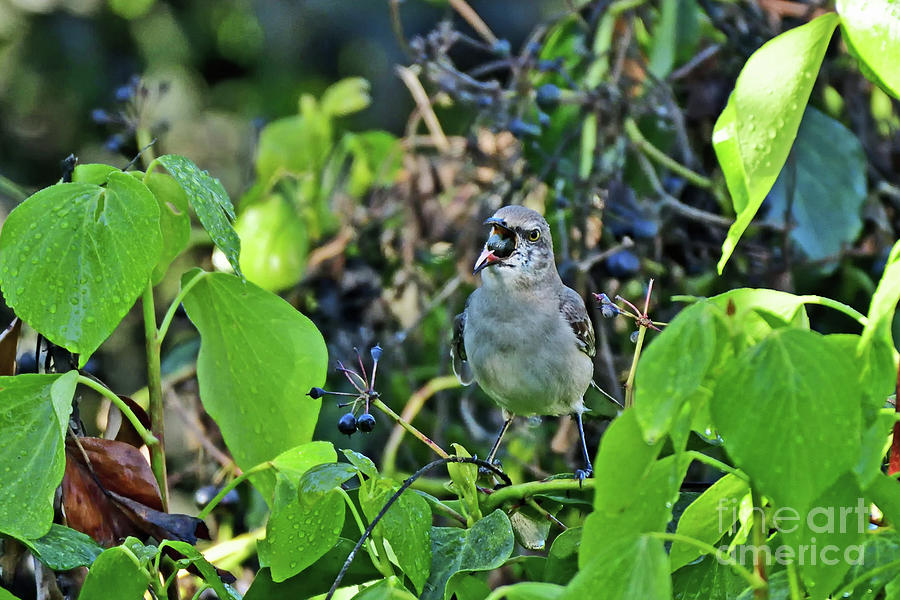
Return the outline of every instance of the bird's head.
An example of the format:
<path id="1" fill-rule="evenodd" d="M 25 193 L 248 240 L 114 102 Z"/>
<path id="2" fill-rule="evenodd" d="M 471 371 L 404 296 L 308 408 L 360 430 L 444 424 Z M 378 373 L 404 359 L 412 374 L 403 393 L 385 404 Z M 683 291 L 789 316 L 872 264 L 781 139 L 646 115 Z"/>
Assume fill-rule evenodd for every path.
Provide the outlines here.
<path id="1" fill-rule="evenodd" d="M 475 274 L 483 271 L 482 276 L 486 283 L 495 281 L 510 284 L 518 281 L 525 285 L 556 274 L 551 234 L 549 226 L 545 219 L 536 211 L 520 206 L 507 206 L 500 209 L 490 218 L 485 221 L 485 225 L 491 225 L 491 232 L 474 267 Z"/>

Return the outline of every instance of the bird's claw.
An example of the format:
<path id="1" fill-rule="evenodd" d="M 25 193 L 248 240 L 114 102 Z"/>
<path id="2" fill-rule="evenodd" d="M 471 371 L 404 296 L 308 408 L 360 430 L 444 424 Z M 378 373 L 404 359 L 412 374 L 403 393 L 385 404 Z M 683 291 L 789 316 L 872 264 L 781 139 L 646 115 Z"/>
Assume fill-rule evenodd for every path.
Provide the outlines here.
<path id="1" fill-rule="evenodd" d="M 593 469 L 589 467 L 584 469 L 576 469 L 574 474 L 574 478 L 579 481 L 579 487 L 581 487 L 585 479 L 592 477 L 593 473 Z"/>

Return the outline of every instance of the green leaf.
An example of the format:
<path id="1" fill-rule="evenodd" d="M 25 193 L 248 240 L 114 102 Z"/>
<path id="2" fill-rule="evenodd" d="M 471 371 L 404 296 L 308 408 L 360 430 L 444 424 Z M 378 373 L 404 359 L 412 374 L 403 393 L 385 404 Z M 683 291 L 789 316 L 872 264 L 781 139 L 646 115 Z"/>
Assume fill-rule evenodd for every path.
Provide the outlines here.
<path id="1" fill-rule="evenodd" d="M 424 600 L 438 600 L 445 599 L 445 589 L 448 581 L 453 574 L 460 572 L 486 571 L 498 568 L 511 556 L 514 546 L 514 537 L 509 520 L 505 513 L 498 509 L 476 522 L 470 529 L 435 527 L 431 528 L 431 543 L 432 565 L 431 571 L 420 598 Z"/>
<path id="2" fill-rule="evenodd" d="M 123 546 L 117 546 L 103 551 L 95 560 L 88 573 L 79 596 L 79 600 L 108 600 L 111 590 L 115 590 L 115 596 L 117 600 L 139 600 L 143 597 L 150 581 L 150 573 L 140 565 L 138 560 L 132 552 Z"/>
<path id="3" fill-rule="evenodd" d="M 711 415 L 725 443 L 727 453 L 776 504 L 803 512 L 845 472 L 855 466 L 860 448 L 860 395 L 852 368 L 835 347 L 819 334 L 804 330 L 788 329 L 774 332 L 762 342 L 746 350 L 726 368 L 718 379 L 710 406 Z"/>
<path id="4" fill-rule="evenodd" d="M 888 258 L 884 271 L 875 292 L 872 297 L 868 313 L 868 321 L 862 332 L 858 350 L 861 352 L 865 347 L 875 343 L 876 339 L 884 341 L 890 348 L 894 348 L 891 330 L 894 315 L 900 296 L 900 240 L 894 244 Z"/>
<path id="5" fill-rule="evenodd" d="M 196 276 L 203 277 L 184 298 L 184 309 L 201 334 L 201 345 L 197 363 L 200 396 L 206 410 L 219 426 L 226 444 L 240 467 L 245 470 L 311 440 L 321 402 L 304 395 L 308 390 L 323 384 L 327 365 L 327 351 L 322 337 L 312 322 L 279 297 L 231 275 L 194 270 L 185 274 L 182 285 Z M 271 498 L 272 488 L 263 484 L 261 491 L 265 498 Z M 254 479 L 258 488 L 262 479 Z"/>
<path id="6" fill-rule="evenodd" d="M 21 600 L 15 596 L 4 588 L 0 587 L 0 600 Z"/>
<path id="7" fill-rule="evenodd" d="M 393 135 L 385 131 L 374 130 L 356 134 L 345 134 L 342 141 L 354 158 L 350 168 L 347 190 L 353 197 L 362 197 L 372 186 L 386 186 L 393 183 L 402 165 L 403 159 L 403 148 L 399 140 Z"/>
<path id="8" fill-rule="evenodd" d="M 849 598 L 853 600 L 872 600 L 877 597 L 882 588 L 896 577 L 900 576 L 900 565 L 888 566 L 900 559 L 900 538 L 893 528 L 882 528 L 867 537 L 863 545 L 861 560 L 852 566 L 850 571 L 845 578 L 845 582 L 852 581 L 865 574 L 870 574 L 870 577 L 857 584 Z M 890 595 L 885 598 L 891 599 Z"/>
<path id="9" fill-rule="evenodd" d="M 290 449 L 280 454 L 272 460 L 273 467 L 290 481 L 296 490 L 299 486 L 302 475 L 314 466 L 322 464 L 333 463 L 337 460 L 337 455 L 331 442 L 321 441 L 312 441 Z M 268 485 L 274 486 L 274 478 Z"/>
<path id="10" fill-rule="evenodd" d="M 355 540 L 340 538 L 334 547 L 324 554 L 320 559 L 300 573 L 280 583 L 273 582 L 269 568 L 260 568 L 250 588 L 244 596 L 244 600 L 270 600 L 284 598 L 307 598 L 326 593 L 355 545 Z M 354 560 L 343 579 L 341 586 L 357 585 L 382 577 L 369 560 Z"/>
<path id="11" fill-rule="evenodd" d="M 317 561 L 337 543 L 344 523 L 345 507 L 344 500 L 338 491 L 332 491 L 310 502 L 299 499 L 275 509 L 266 526 L 266 537 L 258 541 L 258 548 L 260 565 L 270 567 L 273 581 L 280 582 L 302 571 Z"/>
<path id="12" fill-rule="evenodd" d="M 565 588 L 555 584 L 540 582 L 523 582 L 512 585 L 499 587 L 487 597 L 487 600 L 555 600 L 562 597 Z"/>
<path id="13" fill-rule="evenodd" d="M 236 274 L 242 277 L 239 261 L 240 249 L 240 240 L 231 223 L 235 218 L 234 208 L 228 195 L 219 180 L 202 171 L 191 161 L 182 155 L 162 155 L 154 161 L 162 164 L 184 191 L 199 220 L 217 247 L 224 253 Z"/>
<path id="14" fill-rule="evenodd" d="M 396 576 L 391 576 L 365 588 L 360 592 L 353 596 L 352 600 L 415 600 L 416 597 L 406 590 L 400 581 Z"/>
<path id="15" fill-rule="evenodd" d="M 867 194 L 866 175 L 866 158 L 860 143 L 854 134 L 839 122 L 809 106 L 803 117 L 791 155 L 768 196 L 766 221 L 775 224 L 785 224 L 785 211 L 790 206 L 791 238 L 800 250 L 812 261 L 836 256 L 857 238 L 862 229 L 861 208 Z"/>
<path id="16" fill-rule="evenodd" d="M 529 550 L 544 550 L 550 529 L 550 522 L 545 515 L 528 506 L 522 506 L 509 515 L 517 543 Z"/>
<path id="17" fill-rule="evenodd" d="M 308 114 L 291 116 L 273 121 L 264 127 L 260 133 L 256 162 L 258 180 L 270 185 L 276 179 L 288 174 L 319 173 L 333 147 L 331 127 L 328 117 L 314 112 Z"/>
<path id="18" fill-rule="evenodd" d="M 171 263 L 185 248 L 189 241 L 191 229 L 189 210 L 189 201 L 183 189 L 177 184 L 173 178 L 162 173 L 152 172 L 145 177 L 144 183 L 154 195 L 158 204 L 160 217 L 160 227 L 162 235 L 162 249 L 152 274 L 152 280 L 154 285 L 161 281 Z"/>
<path id="19" fill-rule="evenodd" d="M 329 116 L 343 116 L 358 112 L 368 107 L 371 102 L 369 94 L 370 84 L 366 79 L 359 77 L 352 77 L 343 79 L 329 86 L 322 95 L 319 103 L 323 111 Z"/>
<path id="20" fill-rule="evenodd" d="M 841 18 L 842 33 L 848 45 L 868 68 L 882 87 L 896 98 L 900 100 L 900 71 L 897 67 L 896 57 L 900 54 L 900 3 L 895 0 L 838 0 L 836 6 Z"/>
<path id="21" fill-rule="evenodd" d="M 577 572 L 577 560 L 581 539 L 582 527 L 574 527 L 562 532 L 554 541 L 548 554 L 543 579 L 548 582 L 563 585 L 568 584 Z"/>
<path id="22" fill-rule="evenodd" d="M 733 525 L 737 517 L 737 512 L 741 499 L 750 491 L 747 482 L 731 474 L 726 474 L 711 486 L 685 509 L 678 522 L 675 532 L 713 545 L 726 534 Z M 693 546 L 675 541 L 672 545 L 670 551 L 671 570 L 674 571 L 695 560 L 703 554 L 700 550 Z"/>
<path id="23" fill-rule="evenodd" d="M 21 540 L 43 564 L 53 570 L 63 571 L 83 566 L 90 566 L 104 549 L 88 535 L 65 526 L 53 523 L 49 531 L 39 539 Z"/>
<path id="24" fill-rule="evenodd" d="M 476 521 L 480 520 L 482 516 L 479 503 L 477 487 L 478 467 L 470 463 L 449 463 L 447 467 L 452 483 L 453 489 L 461 501 L 460 505 L 470 527 Z M 469 452 L 460 444 L 452 443 L 457 456 L 471 458 Z"/>
<path id="25" fill-rule="evenodd" d="M 104 164 L 94 164 L 88 163 L 86 164 L 80 164 L 76 165 L 72 173 L 72 182 L 81 183 L 87 183 L 99 186 L 105 185 L 111 173 L 121 171 L 118 168 Z"/>
<path id="26" fill-rule="evenodd" d="M 233 589 L 223 583 L 216 570 L 197 549 L 185 542 L 179 541 L 167 540 L 162 543 L 160 550 L 164 546 L 171 547 L 183 556 L 200 571 L 204 581 L 216 592 L 219 600 L 240 600 L 240 595 L 236 593 Z"/>
<path id="27" fill-rule="evenodd" d="M 342 449 L 343 453 L 350 463 L 361 473 L 367 477 L 371 478 L 375 478 L 379 475 L 377 469 L 374 463 L 367 457 L 351 449 Z"/>
<path id="28" fill-rule="evenodd" d="M 643 600 L 670 600 L 672 596 L 668 559 L 662 541 L 646 536 L 631 535 L 612 539 L 597 547 L 597 551 L 581 569 L 567 587 L 565 593 L 559 597 L 568 600 L 580 600 L 595 597 L 600 589 L 604 600 L 630 600 L 639 598 Z"/>
<path id="29" fill-rule="evenodd" d="M 706 556 L 698 563 L 682 567 L 672 574 L 673 598 L 677 600 L 732 600 L 742 592 L 747 586 L 747 582 L 731 567 L 723 564 L 711 556 Z"/>
<path id="30" fill-rule="evenodd" d="M 280 194 L 275 193 L 243 210 L 235 223 L 235 229 L 239 236 L 242 244 L 240 264 L 246 278 L 267 290 L 276 291 L 291 287 L 300 281 L 304 273 L 309 244 L 307 230 L 293 206 Z"/>
<path id="31" fill-rule="evenodd" d="M 802 298 L 788 293 L 770 289 L 737 288 L 708 299 L 724 310 L 733 332 L 740 332 L 743 336 L 745 344 L 752 345 L 765 338 L 776 328 L 761 310 L 772 314 L 789 323 L 795 328 L 809 329 L 809 321 Z"/>
<path id="32" fill-rule="evenodd" d="M 351 465 L 344 463 L 319 464 L 306 471 L 300 479 L 298 490 L 302 500 L 317 501 L 329 492 L 357 475 L 357 470 Z"/>
<path id="33" fill-rule="evenodd" d="M 697 395 L 711 367 L 718 363 L 724 347 L 729 341 L 729 332 L 724 323 L 724 312 L 713 303 L 702 301 L 690 306 L 677 315 L 664 330 L 648 347 L 639 363 L 635 379 L 635 415 L 643 430 L 645 439 L 649 442 L 659 440 L 666 434 L 685 403 Z"/>
<path id="34" fill-rule="evenodd" d="M 62 375 L 34 374 L 0 377 L 0 486 L 0 531 L 22 540 L 40 538 L 49 532 L 53 518 L 53 501 L 54 493 L 62 478 L 65 464 L 64 442 L 78 374 L 74 370 Z"/>
<path id="35" fill-rule="evenodd" d="M 786 32 L 769 41 L 751 55 L 741 72 L 726 106 L 715 125 L 711 139 L 729 189 L 737 216 L 723 244 L 718 270 L 721 274 L 738 241 L 756 213 L 785 163 L 798 130 L 803 112 L 830 39 L 839 19 L 833 12 Z"/>
<path id="36" fill-rule="evenodd" d="M 796 526 L 795 532 L 779 526 L 786 546 L 791 547 L 794 557 L 802 557 L 806 551 L 806 560 L 799 560 L 799 568 L 806 590 L 815 598 L 824 598 L 837 588 L 852 565 L 847 559 L 848 555 L 852 558 L 857 548 L 861 553 L 863 541 L 869 526 L 869 507 L 852 474 L 845 473 L 833 485 L 813 501 L 811 510 L 807 513 L 800 513 L 798 521 L 790 523 L 789 529 Z M 815 544 L 816 560 L 809 560 Z"/>
<path id="37" fill-rule="evenodd" d="M 387 540 L 397 559 L 397 563 L 413 584 L 416 590 L 421 593 L 432 567 L 431 560 L 431 530 L 432 514 L 428 503 L 416 493 L 404 492 L 384 515 L 375 528 L 375 533 Z M 367 481 L 360 491 L 359 498 L 360 504 L 367 519 L 371 522 L 399 487 L 386 479 L 375 479 Z"/>
<path id="38" fill-rule="evenodd" d="M 63 183 L 46 188 L 31 196 L 9 214 L 0 233 L 0 282 L 5 300 L 21 318 L 54 343 L 80 355 L 79 366 L 83 367 L 90 356 L 111 333 L 129 310 L 146 285 L 161 248 L 158 207 L 153 194 L 139 181 L 124 172 L 110 173 L 107 188 L 85 183 Z"/>

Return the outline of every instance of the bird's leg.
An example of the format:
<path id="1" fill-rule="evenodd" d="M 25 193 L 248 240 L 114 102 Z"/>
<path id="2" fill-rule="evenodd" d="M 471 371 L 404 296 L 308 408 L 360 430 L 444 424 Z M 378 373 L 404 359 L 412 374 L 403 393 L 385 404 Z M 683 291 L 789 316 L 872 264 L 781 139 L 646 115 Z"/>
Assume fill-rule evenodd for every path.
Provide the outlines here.
<path id="1" fill-rule="evenodd" d="M 585 466 L 585 469 L 576 469 L 575 474 L 575 478 L 581 482 L 585 479 L 591 477 L 593 470 L 586 444 L 582 419 L 582 413 L 579 412 L 574 415 L 578 428 L 580 445 Z"/>
<path id="2" fill-rule="evenodd" d="M 495 457 L 498 451 L 501 441 L 511 424 L 513 419 L 513 415 L 508 415 L 488 456 L 486 461 L 490 464 L 494 464 Z"/>

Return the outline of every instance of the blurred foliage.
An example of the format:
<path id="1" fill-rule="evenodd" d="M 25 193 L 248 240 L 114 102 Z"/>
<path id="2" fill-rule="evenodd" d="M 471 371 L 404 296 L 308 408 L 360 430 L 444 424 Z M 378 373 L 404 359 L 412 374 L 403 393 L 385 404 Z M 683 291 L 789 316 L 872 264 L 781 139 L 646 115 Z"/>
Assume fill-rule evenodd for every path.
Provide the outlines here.
<path id="1" fill-rule="evenodd" d="M 804 24 L 830 5 L 812 2 L 531 2 L 487 0 L 470 3 L 498 38 L 486 41 L 445 2 L 360 2 L 328 0 L 288 3 L 240 1 L 0 0 L 0 198 L 4 214 L 30 192 L 59 180 L 59 160 L 73 152 L 81 162 L 125 165 L 155 136 L 157 153 L 181 153 L 217 176 L 237 202 L 236 228 L 242 240 L 241 267 L 250 281 L 280 293 L 320 328 L 332 359 L 351 360 L 354 347 L 385 346 L 379 392 L 397 412 L 432 379 L 447 374 L 450 323 L 476 282 L 469 273 L 483 238 L 482 220 L 502 204 L 523 203 L 542 209 L 553 227 L 559 268 L 566 282 L 579 290 L 642 299 L 648 278 L 656 278 L 650 314 L 666 322 L 680 309 L 669 298 L 677 294 L 712 296 L 737 286 L 830 296 L 864 312 L 900 227 L 900 108 L 891 87 L 858 62 L 844 37 L 828 45 L 795 143 L 770 192 L 760 194 L 760 217 L 751 222 L 722 277 L 714 272 L 734 212 L 711 142 L 714 126 L 749 55 L 778 34 Z M 174 402 L 168 442 L 177 494 L 187 503 L 194 488 L 220 479 L 231 467 L 218 427 L 200 410 L 192 377 L 197 350 L 196 333 L 179 313 L 163 353 Z M 417 426 L 437 442 L 462 441 L 473 454 L 483 454 L 501 421 L 499 411 L 476 389 L 430 392 L 414 418 Z M 566 470 L 576 453 L 572 424 L 548 419 L 543 427 L 517 422 L 506 450 L 504 469 L 517 481 Z M 345 410 L 325 401 L 314 437 L 364 451 L 375 459 L 392 447 L 399 472 L 412 471 L 431 457 L 419 444 L 389 442 L 388 426 L 347 439 L 335 427 Z M 618 399 L 632 356 L 632 324 L 623 319 L 607 320 L 592 306 L 598 341 L 597 382 Z M 146 394 L 140 369 L 127 361 L 143 344 L 134 314 L 97 352 L 98 374 L 119 388 Z M 197 263 L 230 269 L 196 225 L 170 257 L 180 268 Z M 220 540 L 258 527 L 261 498 L 244 487 L 240 515 L 222 516 Z M 846 318 L 812 306 L 809 319 L 823 332 L 846 330 Z M 154 272 L 163 300 L 174 298 L 183 268 Z M 598 417 L 614 414 L 615 406 L 593 391 L 587 401 Z M 595 448 L 606 422 L 588 419 L 589 444 Z M 564 508 L 560 518 L 577 526 L 579 512 Z M 185 200 L 173 189 L 172 204 L 186 215 Z M 171 179 L 161 175 L 148 186 L 171 187 Z M 135 73 L 148 93 L 134 97 Z M 333 377 L 330 389 L 351 389 Z M 688 476 L 706 479 L 702 468 Z"/>

